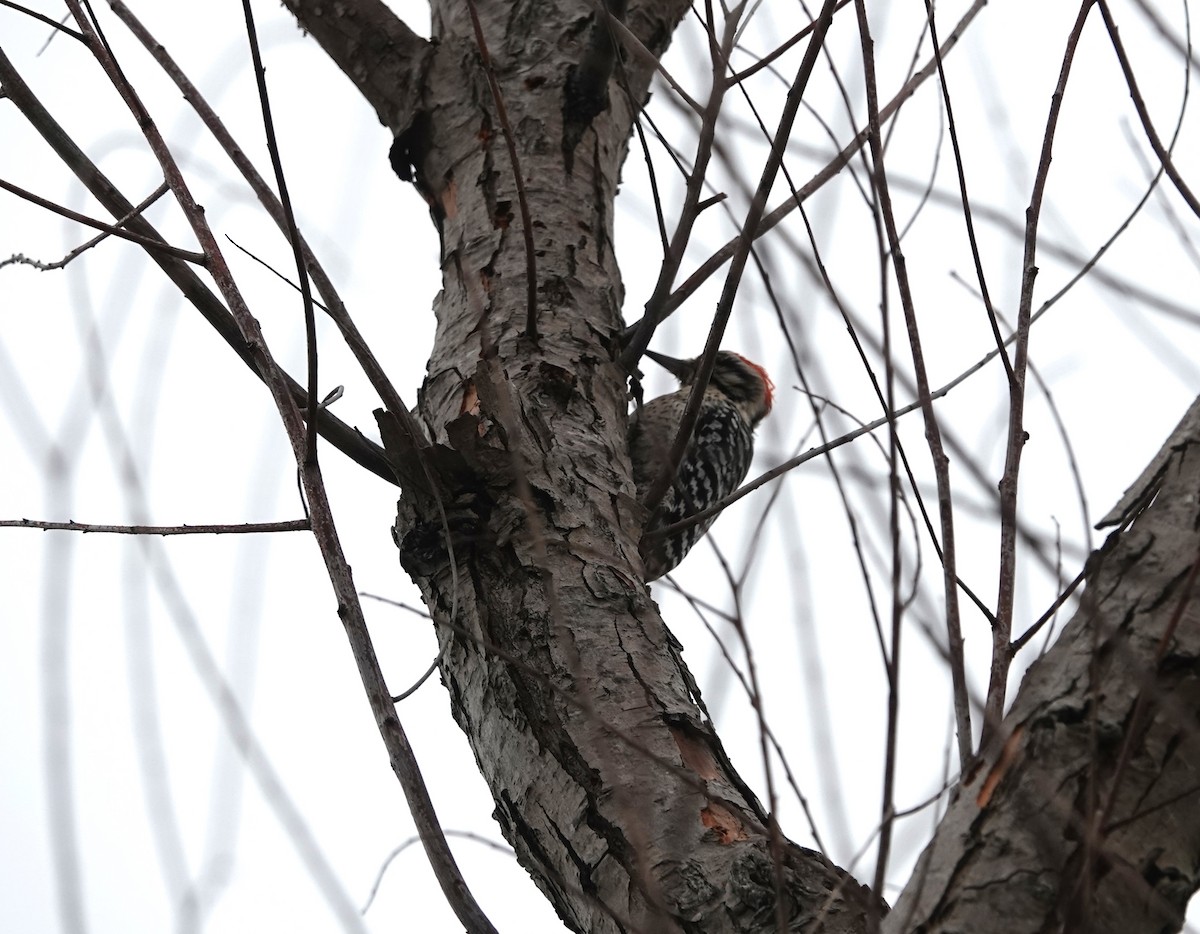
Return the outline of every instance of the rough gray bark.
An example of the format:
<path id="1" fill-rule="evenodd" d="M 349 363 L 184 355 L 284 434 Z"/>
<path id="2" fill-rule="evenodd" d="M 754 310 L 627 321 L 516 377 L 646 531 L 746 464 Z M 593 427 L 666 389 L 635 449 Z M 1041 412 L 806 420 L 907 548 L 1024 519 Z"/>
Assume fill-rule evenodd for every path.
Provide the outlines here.
<path id="1" fill-rule="evenodd" d="M 885 932 L 1112 932 L 1176 931 L 1181 927 L 1188 899 L 1200 884 L 1200 610 L 1196 600 L 1196 574 L 1200 559 L 1200 402 L 1194 404 L 1143 479 L 1127 496 L 1129 514 L 1144 509 L 1127 532 L 1115 534 L 1105 549 L 1093 555 L 1081 607 L 1050 651 L 1030 668 L 996 743 L 966 779 L 885 926 Z"/>
<path id="2" fill-rule="evenodd" d="M 526 334 L 528 266 L 514 171 L 466 2 L 433 3 L 434 42 L 418 39 L 376 1 L 286 2 L 352 79 L 396 136 L 392 163 L 425 197 L 442 242 L 443 290 L 436 301 L 437 333 L 417 412 L 434 444 L 418 459 L 386 416 L 380 421 L 404 488 L 395 529 L 404 567 L 421 588 L 443 643 L 442 670 L 455 718 L 466 733 L 496 803 L 496 817 L 520 859 L 570 928 L 579 931 L 776 931 L 779 896 L 788 930 L 867 931 L 869 893 L 822 856 L 780 839 L 777 861 L 765 811 L 731 766 L 703 711 L 690 675 L 644 584 L 637 548 L 643 516 L 635 501 L 625 449 L 626 393 L 615 338 L 623 326 L 621 279 L 612 251 L 612 205 L 633 119 L 644 100 L 651 72 L 642 58 L 610 56 L 600 6 L 561 2 L 478 3 L 482 29 L 509 117 L 534 226 L 537 339 Z M 886 930 L 1174 930 L 1200 860 L 1195 807 L 1196 625 L 1190 606 L 1176 625 L 1170 621 L 1196 553 L 1196 457 L 1186 447 L 1170 464 L 1157 502 L 1095 567 L 1083 609 L 1050 655 L 1033 669 L 1005 726 L 1007 739 L 967 779 Z M 673 0 L 631 6 L 624 20 L 648 50 L 660 55 L 687 5 Z M 1157 639 L 1174 624 L 1169 650 L 1156 659 Z"/>
<path id="3" fill-rule="evenodd" d="M 766 815 L 730 766 L 697 703 L 690 677 L 640 578 L 640 523 L 624 449 L 626 410 L 625 375 L 615 363 L 623 295 L 612 248 L 612 205 L 632 121 L 647 91 L 648 68 L 627 60 L 626 87 L 604 78 L 608 107 L 597 111 L 577 65 L 599 45 L 596 15 L 578 4 L 481 5 L 480 16 L 513 129 L 534 223 L 538 273 L 537 342 L 522 336 L 526 317 L 526 258 L 511 166 L 467 11 L 461 2 L 433 7 L 437 48 L 425 85 L 422 116 L 402 141 L 441 235 L 444 290 L 436 303 L 437 337 L 419 407 L 431 437 L 455 452 L 456 477 L 443 488 L 458 561 L 457 619 L 450 625 L 455 598 L 438 515 L 431 503 L 405 496 L 397 523 L 402 559 L 442 625 L 443 673 L 456 718 L 470 739 L 506 837 L 569 926 L 581 931 L 755 930 L 773 924 L 775 897 Z M 819 856 L 793 849 L 783 879 L 795 914 L 862 922 L 859 887 Z M 630 11 L 629 25 L 649 48 L 660 53 L 685 6 L 660 4 Z"/>
<path id="4" fill-rule="evenodd" d="M 827 930 L 854 930 L 863 924 L 865 900 L 860 886 L 820 856 L 781 841 L 784 862 L 776 879 L 765 812 L 729 764 L 697 701 L 694 684 L 644 585 L 638 554 L 641 521 L 625 456 L 626 378 L 616 363 L 623 297 L 612 247 L 612 206 L 632 122 L 648 91 L 649 66 L 628 56 L 622 74 L 604 71 L 606 25 L 590 6 L 569 3 L 479 4 L 479 16 L 513 132 L 532 217 L 537 267 L 537 341 L 525 337 L 527 260 L 511 161 L 466 4 L 434 4 L 430 61 L 411 72 L 422 88 L 415 113 L 387 119 L 397 137 L 392 164 L 422 191 L 441 237 L 444 287 L 436 302 L 437 332 L 418 412 L 436 446 L 425 455 L 436 470 L 457 558 L 457 581 L 451 573 L 439 510 L 412 463 L 396 526 L 402 559 L 439 623 L 445 681 L 456 718 L 468 736 L 497 805 L 496 816 L 519 856 L 570 928 L 583 931 L 759 930 L 774 925 L 777 884 L 785 890 L 786 914 L 801 924 L 824 915 Z M 630 8 L 625 22 L 649 50 L 660 54 L 687 5 L 676 1 Z M 330 18 L 347 6 L 323 7 L 315 25 L 297 3 L 292 8 L 314 34 L 346 35 Z M 355 83 L 367 93 L 378 84 L 358 76 Z M 407 456 L 402 441 L 391 445 L 402 462 Z M 381 115 L 398 109 L 374 102 Z"/>

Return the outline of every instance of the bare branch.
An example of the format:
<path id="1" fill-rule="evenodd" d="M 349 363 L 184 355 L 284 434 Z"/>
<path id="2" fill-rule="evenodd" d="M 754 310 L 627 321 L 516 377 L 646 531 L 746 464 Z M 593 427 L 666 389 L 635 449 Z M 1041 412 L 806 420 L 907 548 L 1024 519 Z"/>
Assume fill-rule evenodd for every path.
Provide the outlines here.
<path id="1" fill-rule="evenodd" d="M 0 5 L 12 9 L 35 19 L 49 26 L 56 31 L 64 33 L 81 42 L 86 41 L 81 33 L 43 14 L 28 8 L 11 0 L 0 0 Z"/>
<path id="2" fill-rule="evenodd" d="M 819 172 L 792 197 L 765 215 L 752 236 L 761 237 L 776 226 L 802 203 L 842 170 L 850 160 L 867 142 L 869 132 L 864 128 Z M 663 318 L 674 312 L 713 274 L 735 254 L 743 237 L 750 235 L 744 231 L 741 235 L 732 239 L 701 264 L 672 294 L 663 304 Z M 925 80 L 936 72 L 936 60 L 931 58 L 879 112 L 881 125 L 892 117 Z M 975 0 L 940 46 L 943 58 L 954 48 L 966 29 L 986 4 L 986 0 Z"/>
<path id="3" fill-rule="evenodd" d="M 314 429 L 320 404 L 318 400 L 318 354 L 315 315 L 311 285 L 304 263 L 302 243 L 295 219 L 274 127 L 265 73 L 250 0 L 243 0 L 243 8 L 267 146 L 279 193 L 279 200 L 285 220 L 286 234 L 292 249 L 303 305 L 307 358 L 307 395 L 306 458 L 308 463 L 315 463 L 317 458 L 317 433 Z"/>
<path id="4" fill-rule="evenodd" d="M 1133 71 L 1108 5 L 1104 0 L 1098 0 L 1099 5 L 1106 28 L 1129 89 L 1130 95 L 1148 140 L 1166 173 L 1184 200 L 1195 214 L 1200 218 L 1200 201 L 1186 183 L 1176 167 L 1167 148 L 1163 144 L 1151 120 Z"/>
<path id="5" fill-rule="evenodd" d="M 175 247 L 162 240 L 129 231 L 94 219 L 51 201 L 43 198 L 0 178 L 0 188 L 18 196 L 27 201 L 61 216 L 101 231 L 105 233 L 137 244 L 147 249 L 168 255 L 196 265 L 206 265 L 206 258 L 204 254 Z M 137 216 L 136 210 L 126 213 L 125 220 Z"/>
<path id="6" fill-rule="evenodd" d="M 22 264 L 32 266 L 42 271 L 50 271 L 63 268 L 83 253 L 93 248 L 109 237 L 109 233 L 105 231 L 68 252 L 62 259 L 52 262 L 43 262 L 18 254 L 6 260 L 0 261 L 0 268 L 10 264 Z M 169 186 L 164 181 L 128 214 L 118 220 L 115 226 L 122 227 L 135 216 L 139 216 L 169 190 Z"/>
<path id="7" fill-rule="evenodd" d="M 78 0 L 66 0 L 93 53 L 128 106 L 155 155 L 209 261 L 211 273 L 231 311 L 276 406 L 293 451 L 312 521 L 312 530 L 323 559 L 366 694 L 395 773 L 401 785 L 438 881 L 460 920 L 471 934 L 494 934 L 495 929 L 474 900 L 447 845 L 414 754 L 393 706 L 366 624 L 350 568 L 342 548 L 318 462 L 309 458 L 303 419 L 286 378 L 271 355 L 259 325 L 244 302 L 202 209 L 196 204 L 170 150 L 133 88 L 128 84 L 109 51 L 83 13 Z"/>
<path id="8" fill-rule="evenodd" d="M 115 525 L 92 524 L 69 521 L 55 521 L 20 519 L 0 520 L 0 528 L 27 528 L 44 530 L 136 535 L 150 535 L 229 534 L 264 533 L 299 531 L 311 531 L 311 522 L 306 519 L 256 523 L 184 525 L 180 526 Z"/>
<path id="9" fill-rule="evenodd" d="M 1036 258 L 1038 225 L 1052 154 L 1056 127 L 1076 47 L 1094 0 L 1084 0 L 1068 39 L 1057 84 L 1053 94 L 1032 194 L 1026 217 L 1022 283 L 1017 319 L 1012 378 L 1009 384 L 1009 414 L 1005 468 L 999 485 L 1001 522 L 999 586 L 988 693 L 980 745 L 981 750 L 991 741 L 1003 713 L 1011 654 L 1010 648 L 1015 590 L 1016 544 L 1018 480 L 1021 456 L 1026 436 L 1023 421 L 1025 386 L 1034 284 L 1037 273 Z"/>
<path id="10" fill-rule="evenodd" d="M 7 95 L 63 161 L 105 208 L 116 217 L 123 218 L 136 214 L 135 208 L 84 153 L 41 104 L 0 49 L 0 81 Z M 195 306 L 221 337 L 255 373 L 259 373 L 254 354 L 244 340 L 233 317 L 207 285 L 184 263 L 159 251 L 152 251 L 151 257 L 176 285 L 184 297 Z M 388 482 L 396 483 L 395 474 L 381 447 L 325 410 L 320 410 L 318 427 L 333 444 L 354 460 Z M 131 230 L 156 241 L 162 241 L 154 227 L 140 217 L 134 215 L 127 225 Z M 293 379 L 285 376 L 289 391 L 303 405 L 306 398 L 304 391 Z"/>

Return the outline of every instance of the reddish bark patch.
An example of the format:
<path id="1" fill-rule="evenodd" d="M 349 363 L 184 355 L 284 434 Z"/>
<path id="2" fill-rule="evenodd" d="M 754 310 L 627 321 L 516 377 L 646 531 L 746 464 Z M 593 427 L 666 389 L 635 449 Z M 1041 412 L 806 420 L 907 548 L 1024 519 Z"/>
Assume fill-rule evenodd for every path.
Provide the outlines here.
<path id="1" fill-rule="evenodd" d="M 984 808 L 988 805 L 993 794 L 998 785 L 1018 758 L 1020 743 L 1025 727 L 1018 725 L 1006 742 L 998 759 L 987 776 L 977 797 L 976 802 L 978 807 Z"/>
<path id="2" fill-rule="evenodd" d="M 748 840 L 749 836 L 744 827 L 742 822 L 734 811 L 717 802 L 712 802 L 701 810 L 701 820 L 705 827 L 715 832 L 721 844 L 728 844 Z"/>
<path id="3" fill-rule="evenodd" d="M 480 417 L 480 404 L 477 389 L 473 381 L 468 380 L 465 386 L 459 412 L 460 415 L 467 414 Z"/>
<path id="4" fill-rule="evenodd" d="M 705 780 L 715 780 L 721 775 L 708 745 L 685 731 L 671 725 L 670 729 L 684 764 L 699 777 Z"/>
<path id="5" fill-rule="evenodd" d="M 447 219 L 453 219 L 457 214 L 458 209 L 457 202 L 457 187 L 453 176 L 447 178 L 446 184 L 440 193 L 440 198 L 443 212 L 443 216 Z"/>

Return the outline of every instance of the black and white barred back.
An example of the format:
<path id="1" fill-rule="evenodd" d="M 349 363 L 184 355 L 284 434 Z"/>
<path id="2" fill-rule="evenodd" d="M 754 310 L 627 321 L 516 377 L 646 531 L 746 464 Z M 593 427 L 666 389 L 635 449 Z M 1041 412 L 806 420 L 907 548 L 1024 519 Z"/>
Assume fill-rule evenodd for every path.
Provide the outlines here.
<path id="1" fill-rule="evenodd" d="M 664 528 L 702 511 L 734 491 L 746 476 L 753 456 L 753 430 L 771 409 L 773 385 L 763 369 L 735 353 L 723 351 L 717 355 L 696 428 L 673 483 L 664 496 L 658 513 L 645 533 Z M 639 497 L 643 499 L 663 468 L 679 428 L 700 358 L 682 361 L 647 352 L 681 380 L 679 391 L 655 398 L 631 416 L 628 439 L 634 479 Z M 657 579 L 676 567 L 717 518 L 713 516 L 666 536 L 644 536 L 641 551 L 648 581 Z"/>

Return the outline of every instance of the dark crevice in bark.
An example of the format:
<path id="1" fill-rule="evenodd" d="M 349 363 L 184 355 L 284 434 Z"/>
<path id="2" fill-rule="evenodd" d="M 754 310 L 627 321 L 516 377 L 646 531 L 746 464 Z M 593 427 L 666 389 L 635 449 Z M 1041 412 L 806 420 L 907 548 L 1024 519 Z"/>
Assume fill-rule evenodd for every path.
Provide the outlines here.
<path id="1" fill-rule="evenodd" d="M 565 171 L 569 176 L 574 170 L 575 150 L 597 116 L 609 107 L 608 84 L 619 56 L 619 48 L 607 19 L 600 12 L 587 19 L 587 34 L 579 60 L 568 67 L 563 88 L 561 149 Z M 606 0 L 603 7 L 617 20 L 624 20 L 627 5 L 625 0 Z"/>

